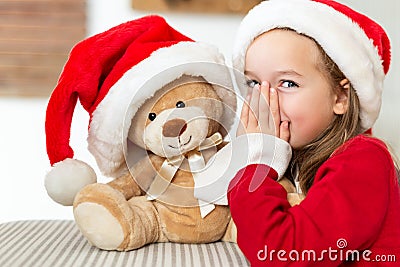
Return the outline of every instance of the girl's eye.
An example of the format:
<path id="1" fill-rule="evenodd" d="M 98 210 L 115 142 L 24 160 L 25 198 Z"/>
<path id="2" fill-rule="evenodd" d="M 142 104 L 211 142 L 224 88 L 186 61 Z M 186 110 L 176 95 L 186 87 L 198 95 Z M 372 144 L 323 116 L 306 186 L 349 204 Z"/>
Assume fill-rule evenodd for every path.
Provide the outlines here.
<path id="1" fill-rule="evenodd" d="M 154 113 L 149 113 L 148 117 L 150 121 L 154 121 L 156 117 L 156 114 Z"/>
<path id="2" fill-rule="evenodd" d="M 286 81 L 282 81 L 280 85 L 281 87 L 288 88 L 298 87 L 298 84 L 294 82 L 289 80 L 284 80 Z"/>
<path id="3" fill-rule="evenodd" d="M 255 80 L 247 80 L 246 82 L 247 86 L 248 86 L 252 88 L 253 88 L 258 84 L 259 84 L 261 83 Z"/>
<path id="4" fill-rule="evenodd" d="M 176 103 L 176 107 L 179 108 L 184 108 L 185 107 L 185 103 L 183 101 L 179 101 Z"/>

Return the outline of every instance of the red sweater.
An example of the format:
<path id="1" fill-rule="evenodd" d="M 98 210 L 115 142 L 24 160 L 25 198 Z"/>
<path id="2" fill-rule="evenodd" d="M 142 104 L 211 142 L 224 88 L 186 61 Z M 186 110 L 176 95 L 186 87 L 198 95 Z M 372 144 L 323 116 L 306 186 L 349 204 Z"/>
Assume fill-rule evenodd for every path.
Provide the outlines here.
<path id="1" fill-rule="evenodd" d="M 400 266 L 400 190 L 392 158 L 384 144 L 379 140 L 361 135 L 350 140 L 335 152 L 317 171 L 313 185 L 302 203 L 293 207 L 288 204 L 286 191 L 276 182 L 277 172 L 265 165 L 250 165 L 239 171 L 231 183 L 228 198 L 232 216 L 238 230 L 238 245 L 253 266 L 377 266 Z M 355 262 L 344 261 L 352 249 L 355 254 Z M 259 186 L 255 189 L 249 189 L 253 183 Z"/>

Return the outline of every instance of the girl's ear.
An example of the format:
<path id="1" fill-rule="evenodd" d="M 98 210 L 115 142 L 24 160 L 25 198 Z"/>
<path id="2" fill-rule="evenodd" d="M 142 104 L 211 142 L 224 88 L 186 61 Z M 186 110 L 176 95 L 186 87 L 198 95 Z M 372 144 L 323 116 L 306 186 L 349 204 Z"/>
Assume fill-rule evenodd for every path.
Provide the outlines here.
<path id="1" fill-rule="evenodd" d="M 348 101 L 349 97 L 348 98 L 350 87 L 350 82 L 345 78 L 340 82 L 340 86 L 339 90 L 335 93 L 335 103 L 333 109 L 334 113 L 338 115 L 341 115 L 345 113 L 348 109 L 348 105 L 349 105 Z"/>

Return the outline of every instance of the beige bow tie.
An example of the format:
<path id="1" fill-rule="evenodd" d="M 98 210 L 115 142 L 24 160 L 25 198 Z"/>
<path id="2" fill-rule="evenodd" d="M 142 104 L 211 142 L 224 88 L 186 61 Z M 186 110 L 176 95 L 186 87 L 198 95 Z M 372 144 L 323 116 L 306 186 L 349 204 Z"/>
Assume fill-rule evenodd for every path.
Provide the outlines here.
<path id="1" fill-rule="evenodd" d="M 221 134 L 218 132 L 205 139 L 199 146 L 183 155 L 179 155 L 169 159 L 165 159 L 159 171 L 156 175 L 148 190 L 147 189 L 148 200 L 152 200 L 156 199 L 166 191 L 177 171 L 180 167 L 184 159 L 187 158 L 192 174 L 195 180 L 196 173 L 202 170 L 205 166 L 205 161 L 201 151 L 209 149 L 218 145 L 222 143 L 223 139 Z M 214 205 L 200 200 L 199 201 L 200 210 L 202 218 L 203 218 L 212 211 L 215 207 Z"/>

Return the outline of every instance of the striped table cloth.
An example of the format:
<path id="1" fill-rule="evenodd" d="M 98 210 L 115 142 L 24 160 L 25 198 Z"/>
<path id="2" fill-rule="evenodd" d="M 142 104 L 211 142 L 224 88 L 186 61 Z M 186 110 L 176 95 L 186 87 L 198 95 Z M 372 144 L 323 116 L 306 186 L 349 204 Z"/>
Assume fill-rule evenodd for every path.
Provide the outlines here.
<path id="1" fill-rule="evenodd" d="M 0 224 L 0 267 L 38 266 L 42 267 L 47 266 L 51 267 L 60 266 L 145 266 L 153 267 L 158 266 L 225 266 L 249 266 L 248 262 L 240 251 L 236 244 L 224 242 L 197 245 L 193 244 L 159 243 L 146 246 L 140 249 L 128 252 L 102 251 L 90 245 L 81 234 L 73 221 L 19 221 Z"/>

